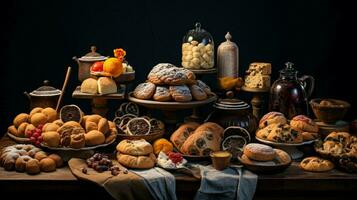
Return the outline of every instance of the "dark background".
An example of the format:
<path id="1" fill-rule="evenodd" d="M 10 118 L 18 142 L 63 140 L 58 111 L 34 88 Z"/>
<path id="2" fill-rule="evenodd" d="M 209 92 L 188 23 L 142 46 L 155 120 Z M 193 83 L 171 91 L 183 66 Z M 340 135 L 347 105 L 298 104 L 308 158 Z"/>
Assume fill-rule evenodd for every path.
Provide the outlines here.
<path id="1" fill-rule="evenodd" d="M 5 131 L 15 115 L 21 112 L 28 112 L 28 101 L 22 92 L 35 90 L 47 78 L 53 86 L 61 89 L 67 66 L 73 66 L 73 71 L 65 97 L 64 104 L 76 103 L 88 110 L 89 101 L 71 99 L 71 93 L 79 83 L 77 77 L 77 65 L 71 58 L 75 56 L 81 56 L 88 52 L 91 45 L 95 44 L 102 55 L 111 55 L 114 48 L 123 47 L 127 52 L 127 59 L 137 72 L 136 83 L 144 81 L 147 74 L 154 65 L 160 62 L 170 62 L 178 65 L 181 61 L 181 40 L 188 30 L 193 28 L 194 23 L 199 21 L 205 29 L 211 33 L 217 46 L 223 41 L 226 31 L 230 31 L 240 50 L 240 76 L 244 72 L 250 63 L 256 61 L 272 62 L 273 68 L 273 81 L 278 77 L 278 71 L 283 68 L 285 61 L 293 61 L 301 74 L 311 74 L 316 80 L 316 87 L 312 97 L 329 97 L 347 100 L 353 104 L 356 100 L 355 89 L 357 76 L 352 72 L 356 67 L 356 51 L 354 47 L 357 34 L 353 27 L 356 25 L 355 10 L 352 1 L 305 0 L 291 1 L 260 1 L 256 0 L 216 1 L 166 1 L 131 0 L 97 1 L 89 0 L 85 1 L 9 1 L 1 5 L 1 45 L 4 50 L 1 54 L 1 90 L 0 115 L 1 134 Z M 349 121 L 357 116 L 356 110 L 353 106 L 346 117 Z M 215 83 L 211 77 L 211 84 Z"/>

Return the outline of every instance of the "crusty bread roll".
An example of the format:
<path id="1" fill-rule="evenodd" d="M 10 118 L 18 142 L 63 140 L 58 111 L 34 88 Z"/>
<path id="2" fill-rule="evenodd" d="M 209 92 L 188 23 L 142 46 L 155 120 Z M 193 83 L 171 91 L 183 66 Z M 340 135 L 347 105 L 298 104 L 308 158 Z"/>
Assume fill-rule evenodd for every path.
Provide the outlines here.
<path id="1" fill-rule="evenodd" d="M 20 124 L 17 130 L 17 136 L 20 137 L 24 137 L 25 136 L 25 132 L 26 128 L 29 124 L 30 123 L 24 122 Z"/>
<path id="2" fill-rule="evenodd" d="M 99 122 L 99 120 L 103 117 L 97 114 L 92 114 L 94 115 L 88 115 L 90 116 L 86 117 L 85 123 L 92 122 L 96 123 L 97 125 Z"/>
<path id="3" fill-rule="evenodd" d="M 24 113 L 20 113 L 22 114 L 19 114 L 14 118 L 13 123 L 16 128 L 18 128 L 18 126 L 24 122 L 28 122 L 30 118 L 28 114 Z"/>
<path id="4" fill-rule="evenodd" d="M 92 78 L 87 78 L 89 79 L 85 79 L 82 83 L 80 89 L 81 87 L 81 92 L 84 93 L 97 94 L 98 88 L 98 84 L 96 79 Z"/>
<path id="5" fill-rule="evenodd" d="M 93 130 L 85 134 L 85 144 L 88 146 L 93 146 L 103 144 L 105 141 L 105 137 L 103 133 L 99 131 L 95 130 Z"/>
<path id="6" fill-rule="evenodd" d="M 137 156 L 147 155 L 153 152 L 153 148 L 152 145 L 145 140 L 143 139 L 139 140 L 123 140 L 118 144 L 116 148 L 118 152 L 125 154 Z"/>
<path id="7" fill-rule="evenodd" d="M 206 122 L 197 128 L 194 132 L 194 133 L 189 136 L 180 149 L 181 152 L 185 154 L 192 155 L 206 156 L 210 155 L 211 152 L 219 151 L 221 146 L 221 141 L 223 136 L 223 132 L 224 130 L 222 127 L 215 123 L 210 122 Z"/>
<path id="8" fill-rule="evenodd" d="M 51 108 L 52 107 L 49 107 L 45 108 L 40 112 L 46 115 L 47 116 L 47 120 L 48 122 L 52 122 L 58 119 L 58 115 L 55 109 Z"/>
<path id="9" fill-rule="evenodd" d="M 43 132 L 52 131 L 57 131 L 60 126 L 58 124 L 52 123 L 47 123 L 43 126 L 42 130 Z"/>
<path id="10" fill-rule="evenodd" d="M 106 77 L 100 77 L 98 80 L 98 93 L 101 94 L 106 94 L 117 93 L 117 86 L 114 80 L 110 78 Z"/>
<path id="11" fill-rule="evenodd" d="M 51 147 L 58 147 L 60 142 L 60 134 L 56 131 L 50 131 L 42 133 L 43 142 L 48 146 Z"/>
<path id="12" fill-rule="evenodd" d="M 32 124 L 36 127 L 41 124 L 44 125 L 47 123 L 47 119 L 48 120 L 46 115 L 42 113 L 36 113 L 33 115 L 32 116 L 30 120 L 31 124 Z"/>
<path id="13" fill-rule="evenodd" d="M 93 130 L 98 130 L 98 125 L 96 123 L 92 122 L 87 122 L 85 126 L 86 132 L 89 132 Z"/>
<path id="14" fill-rule="evenodd" d="M 78 134 L 74 134 L 70 135 L 70 140 L 69 147 L 73 148 L 78 149 L 85 147 L 86 144 L 85 135 L 82 133 Z"/>
<path id="15" fill-rule="evenodd" d="M 41 171 L 47 172 L 51 172 L 56 170 L 56 164 L 54 160 L 50 158 L 44 158 L 40 161 L 40 165 Z"/>
<path id="16" fill-rule="evenodd" d="M 105 118 L 101 118 L 98 123 L 98 131 L 102 132 L 105 136 L 109 131 L 109 124 L 107 119 Z"/>
<path id="17" fill-rule="evenodd" d="M 247 144 L 244 148 L 243 153 L 250 159 L 258 161 L 269 161 L 273 160 L 276 155 L 276 153 L 273 148 L 267 145 L 255 143 L 249 143 L 251 144 Z"/>
<path id="18" fill-rule="evenodd" d="M 126 167 L 131 168 L 146 169 L 154 167 L 156 162 L 156 158 L 154 154 L 152 153 L 151 153 L 147 156 L 135 156 L 124 154 L 118 152 L 117 155 L 117 159 L 119 163 Z"/>
<path id="19" fill-rule="evenodd" d="M 183 124 L 171 135 L 170 140 L 176 147 L 176 148 L 180 149 L 183 144 L 190 135 L 193 134 L 194 130 L 198 128 L 196 127 L 199 127 L 199 124 L 195 122 L 191 122 Z"/>

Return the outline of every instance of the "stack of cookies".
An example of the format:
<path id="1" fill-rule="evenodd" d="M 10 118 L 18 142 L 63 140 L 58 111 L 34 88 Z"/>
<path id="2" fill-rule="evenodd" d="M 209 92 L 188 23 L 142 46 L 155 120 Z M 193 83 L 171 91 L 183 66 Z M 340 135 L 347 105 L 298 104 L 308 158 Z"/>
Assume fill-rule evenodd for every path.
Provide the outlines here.
<path id="1" fill-rule="evenodd" d="M 167 101 L 188 102 L 194 100 L 200 101 L 208 98 L 212 93 L 210 88 L 203 82 L 199 80 L 196 80 L 195 74 L 189 70 L 183 68 L 179 68 L 171 64 L 167 63 L 160 63 L 153 68 L 148 75 L 148 81 L 144 83 L 139 84 L 136 88 L 133 93 L 134 97 L 147 100 L 152 99 L 156 101 L 166 102 Z"/>

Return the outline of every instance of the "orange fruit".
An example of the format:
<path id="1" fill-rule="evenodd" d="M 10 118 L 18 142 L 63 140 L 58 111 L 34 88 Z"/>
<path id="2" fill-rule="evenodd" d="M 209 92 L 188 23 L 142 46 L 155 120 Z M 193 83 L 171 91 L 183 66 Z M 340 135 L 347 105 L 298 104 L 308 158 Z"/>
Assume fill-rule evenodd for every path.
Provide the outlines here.
<path id="1" fill-rule="evenodd" d="M 112 75 L 113 77 L 117 77 L 121 75 L 123 72 L 123 68 L 122 61 L 121 61 L 117 58 L 109 58 L 105 60 L 103 66 L 103 71 L 108 73 Z"/>
<path id="2" fill-rule="evenodd" d="M 173 144 L 167 140 L 163 138 L 159 138 L 161 139 L 157 139 L 153 144 L 153 145 L 154 152 L 157 156 L 161 150 L 162 151 L 165 153 L 173 151 Z"/>

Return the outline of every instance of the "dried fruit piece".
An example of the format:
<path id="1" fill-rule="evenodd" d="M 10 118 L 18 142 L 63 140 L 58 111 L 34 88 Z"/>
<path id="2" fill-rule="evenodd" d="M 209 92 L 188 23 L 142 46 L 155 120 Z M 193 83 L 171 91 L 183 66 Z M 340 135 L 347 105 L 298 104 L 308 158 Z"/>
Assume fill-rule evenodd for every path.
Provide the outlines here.
<path id="1" fill-rule="evenodd" d="M 66 105 L 62 107 L 60 111 L 60 118 L 64 123 L 70 121 L 75 121 L 79 123 L 81 122 L 83 115 L 83 113 L 79 107 L 75 105 Z"/>
<path id="2" fill-rule="evenodd" d="M 146 119 L 142 118 L 136 118 L 132 119 L 126 124 L 129 135 L 146 135 L 150 133 L 151 126 L 150 122 Z"/>

